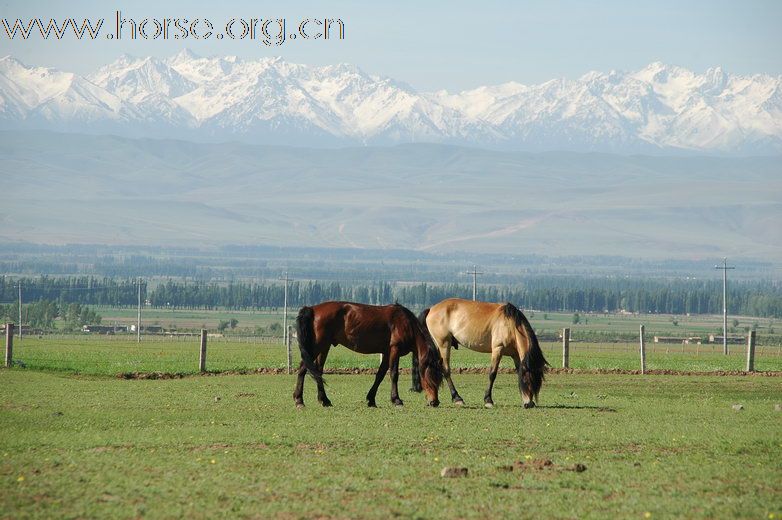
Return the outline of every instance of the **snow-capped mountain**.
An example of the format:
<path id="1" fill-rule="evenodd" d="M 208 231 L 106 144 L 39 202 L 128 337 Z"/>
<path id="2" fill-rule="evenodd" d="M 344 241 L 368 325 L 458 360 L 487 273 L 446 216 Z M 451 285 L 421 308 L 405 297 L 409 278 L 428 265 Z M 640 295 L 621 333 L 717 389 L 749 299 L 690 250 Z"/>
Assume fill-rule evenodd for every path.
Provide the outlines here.
<path id="1" fill-rule="evenodd" d="M 202 140 L 238 139 L 256 143 L 309 145 L 384 144 L 411 142 L 440 142 L 523 150 L 557 150 L 632 152 L 683 150 L 711 153 L 782 153 L 782 78 L 759 74 L 749 76 L 731 75 L 716 67 L 702 74 L 656 62 L 636 72 L 591 72 L 575 80 L 557 79 L 534 86 L 514 82 L 453 93 L 442 91 L 425 94 L 392 79 L 367 74 L 357 67 L 344 64 L 320 67 L 289 63 L 279 58 L 244 60 L 231 56 L 201 58 L 187 49 L 167 59 L 123 57 L 85 77 L 52 69 L 26 66 L 10 56 L 0 59 L 0 129 L 37 128 L 94 133 L 109 131 L 123 135 L 192 138 Z"/>
<path id="2" fill-rule="evenodd" d="M 138 116 L 132 104 L 78 75 L 40 67 L 28 67 L 10 57 L 0 58 L 0 119 L 5 127 L 20 123 L 29 123 L 33 125 L 48 127 L 71 123 L 99 125 L 108 122 L 131 121 Z"/>

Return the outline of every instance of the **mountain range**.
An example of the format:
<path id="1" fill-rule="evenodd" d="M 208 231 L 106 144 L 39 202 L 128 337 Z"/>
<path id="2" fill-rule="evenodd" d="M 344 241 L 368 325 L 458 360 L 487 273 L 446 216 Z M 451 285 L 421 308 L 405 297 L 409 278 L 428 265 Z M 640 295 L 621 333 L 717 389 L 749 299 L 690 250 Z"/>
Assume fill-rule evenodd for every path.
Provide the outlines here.
<path id="1" fill-rule="evenodd" d="M 244 60 L 229 56 L 201 57 L 185 49 L 168 59 L 124 56 L 86 76 L 50 68 L 27 66 L 9 55 L 0 60 L 0 130 L 33 129 L 133 137 L 162 137 L 214 142 L 227 141 L 321 147 L 415 143 L 444 143 L 514 151 L 558 150 L 658 154 L 679 153 L 745 155 L 779 154 L 782 150 L 782 76 L 730 74 L 717 67 L 700 74 L 680 67 L 655 62 L 637 71 L 590 72 L 575 80 L 556 79 L 533 86 L 512 82 L 454 93 L 446 91 L 420 92 L 405 83 L 366 73 L 353 65 L 312 66 L 290 63 L 279 58 Z"/>

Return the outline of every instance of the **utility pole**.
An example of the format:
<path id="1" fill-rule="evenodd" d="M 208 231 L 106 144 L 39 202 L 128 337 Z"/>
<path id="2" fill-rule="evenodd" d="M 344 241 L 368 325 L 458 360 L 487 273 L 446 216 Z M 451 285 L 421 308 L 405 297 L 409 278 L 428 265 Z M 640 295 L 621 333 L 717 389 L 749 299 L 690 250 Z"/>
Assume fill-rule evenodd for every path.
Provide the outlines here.
<path id="1" fill-rule="evenodd" d="M 728 355 L 727 328 L 727 270 L 735 269 L 735 266 L 727 266 L 727 258 L 723 258 L 723 266 L 715 265 L 714 269 L 719 269 L 723 271 L 723 354 Z"/>
<path id="2" fill-rule="evenodd" d="M 485 273 L 481 272 L 477 272 L 477 266 L 474 265 L 472 271 L 468 271 L 464 274 L 472 275 L 473 279 L 473 291 L 472 300 L 475 301 L 477 300 L 477 276 Z"/>
<path id="3" fill-rule="evenodd" d="M 283 316 L 284 324 L 283 322 L 284 336 L 284 344 L 286 345 L 286 349 L 290 345 L 288 340 L 289 334 L 287 322 L 288 293 L 288 283 L 292 280 L 288 275 L 287 270 L 281 278 L 279 279 L 285 281 L 284 290 L 284 312 Z"/>
<path id="4" fill-rule="evenodd" d="M 141 313 L 141 278 L 138 278 L 138 291 L 137 314 L 137 343 L 140 343 L 140 335 Z"/>
<path id="5" fill-rule="evenodd" d="M 22 324 L 22 283 L 20 278 L 18 285 L 18 316 L 19 330 L 18 339 L 21 340 L 23 331 Z"/>

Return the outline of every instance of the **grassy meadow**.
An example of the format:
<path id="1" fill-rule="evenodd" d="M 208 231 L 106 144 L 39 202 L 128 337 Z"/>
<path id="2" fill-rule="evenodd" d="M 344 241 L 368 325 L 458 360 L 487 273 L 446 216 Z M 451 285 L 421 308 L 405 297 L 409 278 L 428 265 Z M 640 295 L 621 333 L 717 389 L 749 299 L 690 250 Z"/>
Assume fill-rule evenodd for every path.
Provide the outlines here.
<path id="1" fill-rule="evenodd" d="M 481 407 L 485 376 L 462 373 L 456 381 L 468 405 L 460 409 L 445 401 L 439 409 L 426 408 L 423 397 L 403 391 L 404 408 L 389 405 L 387 379 L 379 390 L 378 409 L 367 409 L 363 399 L 372 379 L 370 375 L 329 375 L 327 382 L 333 409 L 317 406 L 311 380 L 305 387 L 306 409 L 295 410 L 291 396 L 294 377 L 282 375 L 195 377 L 173 380 L 131 380 L 17 370 L 0 370 L 0 518 L 150 517 L 325 518 L 484 518 L 488 517 L 605 518 L 775 518 L 782 513 L 782 414 L 773 409 L 782 399 L 777 377 L 645 376 L 590 374 L 551 374 L 543 387 L 538 409 L 522 409 L 513 375 L 500 375 L 495 386 L 495 409 Z M 442 479 L 439 472 L 447 466 L 468 468 L 467 477 Z"/>
<path id="2" fill-rule="evenodd" d="M 641 324 L 645 325 L 647 333 L 650 337 L 654 335 L 683 337 L 722 334 L 722 315 L 670 315 L 652 314 L 642 315 L 624 314 L 580 313 L 578 325 L 573 323 L 574 313 L 548 312 L 524 310 L 537 333 L 549 333 L 560 332 L 562 328 L 569 327 L 574 338 L 578 339 L 579 334 L 599 333 L 609 335 L 637 335 Z M 164 309 L 146 308 L 142 308 L 142 324 L 187 330 L 206 329 L 215 330 L 220 322 L 234 318 L 238 320 L 237 330 L 229 332 L 239 335 L 254 334 L 258 326 L 267 329 L 274 323 L 283 324 L 282 309 L 273 311 Z M 738 320 L 735 334 L 743 334 L 746 327 L 756 326 L 759 337 L 782 344 L 782 323 L 775 324 L 774 319 L 742 316 L 729 316 L 729 326 L 733 326 L 733 319 Z M 103 317 L 103 324 L 131 325 L 136 323 L 136 309 L 94 306 L 95 310 Z M 288 309 L 288 323 L 292 324 L 299 309 Z"/>
<path id="3" fill-rule="evenodd" d="M 543 339 L 541 346 L 552 367 L 562 367 L 561 342 L 553 339 L 565 326 L 571 328 L 570 367 L 578 369 L 604 369 L 635 370 L 640 368 L 637 336 L 640 323 L 646 326 L 647 368 L 651 370 L 672 370 L 705 372 L 744 370 L 746 345 L 730 345 L 730 355 L 722 356 L 722 346 L 713 344 L 691 345 L 654 343 L 653 336 L 702 337 L 721 329 L 720 316 L 604 315 L 581 315 L 579 324 L 573 324 L 573 314 L 528 312 L 534 328 Z M 195 336 L 168 337 L 160 335 L 143 335 L 139 344 L 134 334 L 109 335 L 72 333 L 24 337 L 15 341 L 14 358 L 18 366 L 34 369 L 97 375 L 155 372 L 192 375 L 198 371 L 199 339 Z M 272 312 L 144 309 L 141 320 L 145 324 L 187 330 L 207 328 L 212 335 L 220 321 L 238 320 L 237 328 L 208 338 L 207 370 L 212 372 L 249 371 L 260 369 L 283 369 L 287 367 L 287 356 L 282 337 L 282 327 L 273 328 L 274 324 L 282 324 L 283 318 L 281 312 Z M 782 371 L 782 342 L 771 320 L 752 318 L 739 318 L 739 327 L 757 325 L 756 369 L 762 371 Z M 378 357 L 357 355 L 342 347 L 332 348 L 326 369 L 378 368 Z M 490 357 L 462 348 L 452 353 L 452 367 L 457 368 L 487 368 Z M 135 309 L 98 308 L 105 324 L 135 324 Z M 299 358 L 294 340 L 292 362 L 296 367 Z M 400 364 L 404 368 L 410 367 L 410 358 L 405 356 Z M 511 359 L 503 359 L 503 367 L 512 368 Z M 293 314 L 287 319 L 293 324 Z"/>
<path id="4" fill-rule="evenodd" d="M 146 336 L 137 344 L 135 337 L 87 335 L 83 336 L 53 336 L 29 337 L 14 343 L 14 359 L 17 366 L 29 369 L 113 376 L 125 373 L 145 373 L 194 374 L 198 372 L 199 338 L 194 336 L 169 338 L 158 336 Z M 724 356 L 720 345 L 664 345 L 647 343 L 647 369 L 652 370 L 671 370 L 704 372 L 744 370 L 745 366 L 745 346 L 732 344 L 730 355 Z M 253 338 L 208 338 L 206 369 L 211 372 L 250 371 L 258 369 L 283 369 L 287 367 L 287 352 L 282 342 L 258 342 Z M 570 368 L 593 370 L 602 369 L 635 370 L 641 368 L 637 343 L 601 343 L 576 341 L 570 344 Z M 356 354 L 343 347 L 331 348 L 326 369 L 377 369 L 380 357 Z M 491 357 L 463 348 L 452 352 L 451 360 L 453 369 L 487 369 Z M 759 371 L 782 371 L 782 349 L 778 346 L 761 346 L 756 349 L 755 369 Z M 553 367 L 562 367 L 561 343 L 543 341 L 542 346 L 545 356 Z M 297 367 L 300 358 L 295 342 L 292 346 L 292 364 Z M 399 364 L 403 368 L 410 368 L 410 356 L 404 356 Z M 503 357 L 502 367 L 513 368 L 512 359 Z"/>

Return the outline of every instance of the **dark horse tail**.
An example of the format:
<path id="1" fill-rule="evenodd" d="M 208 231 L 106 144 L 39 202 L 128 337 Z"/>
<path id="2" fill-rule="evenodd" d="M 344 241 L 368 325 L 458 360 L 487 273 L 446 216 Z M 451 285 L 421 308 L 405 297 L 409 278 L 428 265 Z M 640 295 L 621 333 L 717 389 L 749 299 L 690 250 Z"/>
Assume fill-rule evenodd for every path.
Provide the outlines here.
<path id="1" fill-rule="evenodd" d="M 416 392 L 420 393 L 423 389 L 421 382 L 419 363 L 417 356 L 413 354 L 412 359 L 412 385 L 410 390 Z M 426 308 L 419 314 L 418 319 L 421 326 L 426 332 L 428 336 L 430 336 L 426 322 L 426 317 L 428 316 L 430 309 Z"/>
<path id="2" fill-rule="evenodd" d="M 536 399 L 541 388 L 549 365 L 545 358 L 541 349 L 536 335 L 531 325 L 524 314 L 516 307 L 512 303 L 507 303 L 504 307 L 504 312 L 505 316 L 513 320 L 517 327 L 523 327 L 524 330 L 529 340 L 529 347 L 521 361 L 522 373 L 522 381 L 528 394 Z"/>
<path id="3" fill-rule="evenodd" d="M 419 359 L 420 354 L 417 348 L 412 351 L 413 367 L 414 373 L 417 373 L 418 382 L 417 385 L 421 386 L 425 385 L 429 388 L 436 390 L 441 386 L 444 375 L 444 369 L 441 357 L 425 324 L 425 319 L 423 325 L 408 308 L 400 306 L 407 317 L 414 334 L 419 333 L 427 346 L 424 355 Z M 428 308 L 421 314 L 425 318 Z M 416 385 L 414 375 L 414 389 Z"/>
<path id="4" fill-rule="evenodd" d="M 323 375 L 321 371 L 318 367 L 312 354 L 315 346 L 314 317 L 314 308 L 305 306 L 300 309 L 296 320 L 298 343 L 301 357 L 305 367 L 318 384 L 323 382 Z"/>

